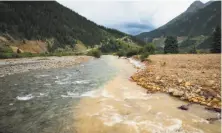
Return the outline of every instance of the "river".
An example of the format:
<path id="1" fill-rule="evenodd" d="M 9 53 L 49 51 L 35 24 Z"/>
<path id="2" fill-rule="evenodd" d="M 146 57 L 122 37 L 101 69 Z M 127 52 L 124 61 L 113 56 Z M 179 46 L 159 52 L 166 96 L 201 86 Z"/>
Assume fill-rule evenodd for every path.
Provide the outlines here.
<path id="1" fill-rule="evenodd" d="M 189 111 L 183 111 L 176 108 L 186 103 L 171 97 L 165 94 L 146 94 L 145 90 L 129 80 L 130 76 L 137 71 L 129 61 L 125 59 L 119 59 L 113 56 L 103 56 L 99 59 L 93 59 L 88 62 L 68 68 L 64 68 L 45 70 L 39 70 L 6 76 L 0 78 L 0 133 L 73 133 L 77 132 L 82 133 L 157 133 L 192 133 L 200 133 L 204 132 L 209 133 L 220 133 L 220 120 L 210 124 L 205 118 L 217 117 L 219 114 L 205 110 L 203 106 L 197 105 L 192 105 Z"/>

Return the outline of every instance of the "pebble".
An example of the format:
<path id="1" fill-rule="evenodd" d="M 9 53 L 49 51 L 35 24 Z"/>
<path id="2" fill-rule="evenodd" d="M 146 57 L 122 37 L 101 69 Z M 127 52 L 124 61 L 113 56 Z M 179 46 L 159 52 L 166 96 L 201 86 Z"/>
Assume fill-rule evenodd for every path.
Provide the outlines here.
<path id="1" fill-rule="evenodd" d="M 185 86 L 190 86 L 192 84 L 189 82 L 185 82 Z"/>
<path id="2" fill-rule="evenodd" d="M 184 81 L 181 79 L 176 80 L 179 82 L 177 83 L 182 83 Z"/>
<path id="3" fill-rule="evenodd" d="M 198 93 L 201 92 L 201 89 L 198 89 L 194 92 Z"/>
<path id="4" fill-rule="evenodd" d="M 204 84 L 193 84 L 196 82 L 191 80 L 186 82 L 180 78 L 170 79 L 168 81 L 167 77 L 162 78 L 160 75 L 155 76 L 154 72 L 152 74 L 147 70 L 148 71 L 138 73 L 133 76 L 133 80 L 137 82 L 137 84 L 141 85 L 142 87 L 147 88 L 149 93 L 152 92 L 152 93 L 157 91 L 161 92 L 165 92 L 169 94 L 179 98 L 182 100 L 188 100 L 186 101 L 197 103 L 211 107 L 220 107 L 221 105 L 221 97 L 216 90 L 211 88 L 215 86 L 217 90 L 218 86 L 214 80 L 208 80 L 203 83 L 206 83 Z M 207 89 L 205 85 L 205 84 L 209 86 Z M 179 77 L 179 73 L 177 76 Z"/>
<path id="5" fill-rule="evenodd" d="M 217 75 L 215 74 L 213 74 L 213 77 L 217 77 Z"/>
<path id="6" fill-rule="evenodd" d="M 184 92 L 182 91 L 176 90 L 173 92 L 173 96 L 178 96 L 179 97 L 184 95 Z"/>
<path id="7" fill-rule="evenodd" d="M 211 86 L 216 82 L 213 80 L 208 80 L 205 85 L 207 86 Z"/>
<path id="8" fill-rule="evenodd" d="M 156 80 L 160 80 L 160 76 L 158 76 L 157 75 Z"/>
<path id="9" fill-rule="evenodd" d="M 76 56 L 67 56 L 65 57 L 46 57 L 50 59 L 46 60 L 39 60 L 42 58 L 46 58 L 44 57 L 30 58 L 26 59 L 20 58 L 22 59 L 17 59 L 16 61 L 12 63 L 14 65 L 7 65 L 1 66 L 0 73 L 3 75 L 10 75 L 12 74 L 25 72 L 33 70 L 42 69 L 57 68 L 64 67 L 68 67 L 77 64 L 77 62 L 81 62 L 77 60 L 74 60 L 79 58 Z M 84 61 L 90 57 L 86 56 L 83 56 L 84 58 L 80 61 Z"/>

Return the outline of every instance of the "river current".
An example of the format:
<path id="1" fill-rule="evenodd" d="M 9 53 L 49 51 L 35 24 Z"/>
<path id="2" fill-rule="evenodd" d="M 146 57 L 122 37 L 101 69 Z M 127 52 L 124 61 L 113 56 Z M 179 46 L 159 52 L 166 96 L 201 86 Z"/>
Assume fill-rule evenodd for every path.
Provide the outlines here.
<path id="1" fill-rule="evenodd" d="M 129 80 L 130 76 L 137 71 L 133 66 L 132 63 L 138 67 L 138 62 L 133 62 L 132 60 L 122 59 L 112 56 L 103 56 L 99 59 L 93 59 L 88 62 L 68 68 L 64 68 L 45 70 L 40 70 L 7 76 L 0 78 L 0 133 L 73 133 L 77 132 L 82 133 L 205 133 L 220 133 L 221 122 L 217 121 L 211 124 L 205 119 L 213 117 L 218 117 L 219 114 L 204 110 L 204 106 L 196 105 L 192 105 L 189 111 L 183 111 L 176 108 L 187 103 L 171 97 L 165 94 L 147 94 L 145 90 Z"/>
<path id="2" fill-rule="evenodd" d="M 32 133 L 49 132 L 54 133 L 69 132 L 73 132 L 73 129 L 65 129 L 69 124 L 73 124 L 73 118 L 69 116 L 73 114 L 73 108 L 76 103 L 80 100 L 80 98 L 88 95 L 87 93 L 97 88 L 112 78 L 116 74 L 117 70 L 107 64 L 105 56 L 104 58 L 91 60 L 91 61 L 69 68 L 56 69 L 44 70 L 40 70 L 12 75 L 0 78 L 0 132 L 5 133 Z"/>

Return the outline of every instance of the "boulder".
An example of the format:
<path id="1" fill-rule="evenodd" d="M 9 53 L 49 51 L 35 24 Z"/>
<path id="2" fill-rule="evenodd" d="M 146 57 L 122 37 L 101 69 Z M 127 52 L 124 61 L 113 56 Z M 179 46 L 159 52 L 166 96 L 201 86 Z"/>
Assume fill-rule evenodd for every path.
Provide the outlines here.
<path id="1" fill-rule="evenodd" d="M 200 93 L 201 91 L 201 89 L 199 89 L 195 90 L 196 93 Z"/>
<path id="2" fill-rule="evenodd" d="M 220 100 L 216 98 L 213 98 L 212 101 L 213 102 L 218 103 L 216 102 L 220 102 Z"/>
<path id="3" fill-rule="evenodd" d="M 177 108 L 183 110 L 188 110 L 190 108 L 188 107 L 192 105 L 192 103 L 188 103 L 190 104 L 180 106 L 180 107 Z"/>
<path id="4" fill-rule="evenodd" d="M 24 53 L 24 51 L 18 48 L 16 52 L 19 53 Z"/>
<path id="5" fill-rule="evenodd" d="M 187 98 L 183 96 L 179 98 L 182 100 L 186 100 Z"/>
<path id="6" fill-rule="evenodd" d="M 173 94 L 171 95 L 179 97 L 184 95 L 184 92 L 179 90 L 174 90 Z"/>
<path id="7" fill-rule="evenodd" d="M 215 118 L 207 118 L 206 120 L 210 122 L 211 123 L 217 120 L 220 120 L 221 118 L 222 117 L 217 117 Z"/>
<path id="8" fill-rule="evenodd" d="M 216 112 L 221 113 L 221 108 L 208 107 L 205 107 L 206 110 L 212 111 Z"/>
<path id="9" fill-rule="evenodd" d="M 198 98 L 192 98 L 192 101 L 196 103 L 200 102 L 199 101 Z"/>
<path id="10" fill-rule="evenodd" d="M 176 90 L 171 88 L 168 90 L 169 95 L 170 94 L 174 94 L 172 93 Z"/>
<path id="11" fill-rule="evenodd" d="M 187 105 L 183 105 L 177 108 L 183 110 L 188 110 L 189 109 Z"/>
<path id="12" fill-rule="evenodd" d="M 206 105 L 207 103 L 203 101 L 201 103 L 202 105 Z"/>
<path id="13" fill-rule="evenodd" d="M 207 102 L 207 106 L 211 106 L 213 105 L 209 102 L 208 104 Z"/>

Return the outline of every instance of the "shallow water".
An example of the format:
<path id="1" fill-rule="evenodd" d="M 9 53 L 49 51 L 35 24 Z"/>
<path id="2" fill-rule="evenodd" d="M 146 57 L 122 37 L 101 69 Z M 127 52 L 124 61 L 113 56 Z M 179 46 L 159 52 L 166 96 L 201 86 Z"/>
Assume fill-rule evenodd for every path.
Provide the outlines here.
<path id="1" fill-rule="evenodd" d="M 78 102 L 81 97 L 87 96 L 87 92 L 91 91 L 97 88 L 102 85 L 109 80 L 116 74 L 117 70 L 109 65 L 108 65 L 106 61 L 106 56 L 101 59 L 97 59 L 75 66 L 71 68 L 55 69 L 47 70 L 37 70 L 35 71 L 12 75 L 0 78 L 0 123 L 0 132 L 6 133 L 10 132 L 17 133 L 31 133 L 48 132 L 52 133 L 73 132 L 75 129 L 68 125 L 73 124 L 73 118 L 69 116 L 73 115 L 73 108 Z"/>
<path id="2" fill-rule="evenodd" d="M 89 97 L 85 97 L 81 99 L 79 104 L 75 109 L 75 114 L 73 117 L 75 118 L 75 122 L 74 126 L 77 132 L 84 133 L 130 133 L 205 133 L 220 133 L 221 125 L 221 121 L 215 121 L 214 123 L 210 123 L 205 119 L 218 117 L 220 114 L 208 111 L 204 109 L 204 106 L 193 104 L 188 111 L 184 111 L 177 109 L 177 107 L 188 104 L 185 102 L 181 101 L 166 94 L 159 93 L 153 94 L 147 94 L 144 89 L 136 85 L 136 83 L 129 81 L 128 78 L 136 71 L 129 62 L 134 63 L 130 60 L 119 59 L 112 61 L 112 66 L 118 68 L 119 72 L 113 79 L 106 83 L 103 87 L 99 89 L 94 91 L 93 96 Z M 135 64 L 136 67 L 140 66 L 137 61 Z"/>
<path id="3" fill-rule="evenodd" d="M 7 133 L 73 133 L 77 132 L 84 133 L 147 133 L 200 133 L 204 132 L 209 133 L 219 133 L 221 121 L 217 121 L 211 124 L 205 119 L 211 117 L 217 117 L 219 114 L 212 112 L 206 111 L 203 106 L 197 105 L 192 105 L 189 111 L 178 110 L 177 107 L 186 103 L 164 94 L 154 94 L 150 95 L 146 93 L 145 89 L 138 86 L 135 83 L 128 80 L 129 78 L 136 70 L 131 63 L 134 63 L 137 68 L 141 65 L 139 63 L 131 60 L 122 59 L 112 56 L 104 56 L 100 59 L 97 59 L 69 68 L 45 70 L 41 70 L 7 76 L 0 78 L 0 132 Z"/>

